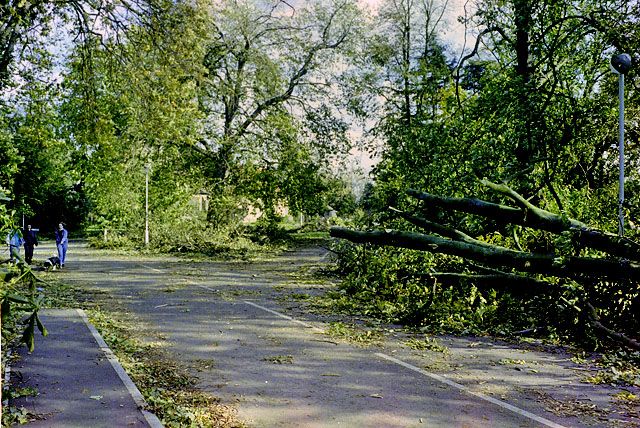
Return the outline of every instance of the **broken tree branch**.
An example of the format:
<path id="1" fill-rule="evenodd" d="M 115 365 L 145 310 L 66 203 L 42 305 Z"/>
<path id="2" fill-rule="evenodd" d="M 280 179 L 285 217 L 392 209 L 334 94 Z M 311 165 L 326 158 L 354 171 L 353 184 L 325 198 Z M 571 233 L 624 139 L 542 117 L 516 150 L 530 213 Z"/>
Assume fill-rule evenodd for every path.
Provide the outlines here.
<path id="1" fill-rule="evenodd" d="M 458 256 L 492 266 L 507 267 L 523 272 L 529 272 L 561 277 L 580 278 L 594 278 L 614 280 L 640 280 L 640 265 L 632 262 L 582 257 L 563 257 L 559 258 L 549 255 L 528 253 L 497 247 L 489 247 L 451 240 L 435 236 L 409 232 L 393 231 L 358 231 L 340 227 L 332 227 L 329 234 L 333 237 L 341 238 L 358 243 L 369 243 Z"/>
<path id="2" fill-rule="evenodd" d="M 426 207 L 458 211 L 486 217 L 503 224 L 515 224 L 556 233 L 570 232 L 577 245 L 602 251 L 615 256 L 640 261 L 640 245 L 629 239 L 591 228 L 576 220 L 564 217 L 536 207 L 531 204 L 515 192 L 504 185 L 496 185 L 495 191 L 503 190 L 519 200 L 519 204 L 524 208 L 517 208 L 473 198 L 465 198 L 443 197 L 411 189 L 407 191 L 408 195 L 424 202 Z"/>
<path id="3" fill-rule="evenodd" d="M 591 326 L 598 331 L 611 339 L 628 347 L 628 348 L 640 351 L 640 343 L 637 341 L 632 339 L 621 333 L 613 331 L 602 324 L 597 314 L 596 310 L 589 302 L 585 302 L 586 312 Z"/>
<path id="4" fill-rule="evenodd" d="M 506 273 L 482 274 L 456 273 L 446 272 L 422 273 L 420 276 L 434 279 L 442 283 L 459 283 L 463 281 L 467 281 L 473 283 L 476 287 L 486 289 L 503 289 L 520 294 L 535 294 L 547 291 L 556 287 L 554 284 L 529 277 L 516 274 Z"/>

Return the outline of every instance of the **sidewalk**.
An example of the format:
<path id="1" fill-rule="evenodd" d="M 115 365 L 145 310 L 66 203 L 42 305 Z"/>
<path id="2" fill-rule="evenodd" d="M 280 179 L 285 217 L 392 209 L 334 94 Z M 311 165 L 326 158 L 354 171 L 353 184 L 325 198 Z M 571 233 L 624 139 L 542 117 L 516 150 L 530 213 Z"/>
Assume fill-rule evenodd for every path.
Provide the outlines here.
<path id="1" fill-rule="evenodd" d="M 23 345 L 17 352 L 22 358 L 11 367 L 11 384 L 13 388 L 34 387 L 38 394 L 34 397 L 23 397 L 9 401 L 10 406 L 23 407 L 39 418 L 27 425 L 35 427 L 163 427 L 155 415 L 141 409 L 144 399 L 93 326 L 88 321 L 83 311 L 71 309 L 48 309 L 40 312 L 41 319 L 49 332 L 48 337 L 36 336 L 36 348 L 31 355 Z"/>

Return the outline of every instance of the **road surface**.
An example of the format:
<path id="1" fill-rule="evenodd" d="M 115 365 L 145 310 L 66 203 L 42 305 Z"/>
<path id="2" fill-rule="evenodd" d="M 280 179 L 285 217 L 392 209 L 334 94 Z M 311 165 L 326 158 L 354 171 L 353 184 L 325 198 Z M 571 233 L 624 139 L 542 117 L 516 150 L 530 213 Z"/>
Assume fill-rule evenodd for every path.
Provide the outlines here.
<path id="1" fill-rule="evenodd" d="M 294 297 L 322 293 L 330 284 L 299 279 L 301 275 L 326 261 L 326 252 L 319 248 L 305 248 L 253 263 L 187 260 L 164 256 L 135 256 L 92 250 L 83 245 L 70 245 L 67 266 L 58 276 L 66 282 L 92 290 L 105 292 L 141 320 L 140 332 L 151 338 L 161 337 L 172 356 L 193 371 L 199 380 L 198 386 L 221 398 L 223 403 L 235 405 L 240 418 L 250 426 L 262 427 L 554 427 L 603 426 L 617 416 L 609 411 L 611 395 L 620 390 L 578 382 L 583 373 L 562 353 L 549 353 L 516 348 L 508 344 L 478 338 L 442 338 L 441 343 L 448 347 L 448 352 L 418 351 L 403 344 L 408 336 L 398 331 L 391 331 L 379 346 L 361 347 L 326 336 L 327 322 L 338 317 L 309 314 Z"/>

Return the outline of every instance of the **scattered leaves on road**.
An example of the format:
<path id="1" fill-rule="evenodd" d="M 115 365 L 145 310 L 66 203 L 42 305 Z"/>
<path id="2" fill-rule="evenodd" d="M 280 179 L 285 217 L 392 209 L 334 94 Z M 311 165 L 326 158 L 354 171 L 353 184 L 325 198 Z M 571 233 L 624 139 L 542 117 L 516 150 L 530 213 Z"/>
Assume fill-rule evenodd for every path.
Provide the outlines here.
<path id="1" fill-rule="evenodd" d="M 263 358 L 263 361 L 272 362 L 270 363 L 277 364 L 293 364 L 293 356 L 291 355 L 275 355 L 277 356 L 272 356 Z"/>
<path id="2" fill-rule="evenodd" d="M 449 352 L 448 348 L 440 343 L 436 338 L 430 337 L 425 337 L 424 339 L 412 338 L 404 342 L 404 345 L 410 348 L 415 350 L 422 351 L 427 350 L 436 352 L 445 353 Z"/>
<path id="3" fill-rule="evenodd" d="M 383 337 L 382 333 L 376 330 L 365 329 L 354 324 L 348 324 L 341 322 L 331 322 L 328 329 L 324 333 L 333 338 L 341 339 L 350 343 L 365 347 L 380 345 Z"/>

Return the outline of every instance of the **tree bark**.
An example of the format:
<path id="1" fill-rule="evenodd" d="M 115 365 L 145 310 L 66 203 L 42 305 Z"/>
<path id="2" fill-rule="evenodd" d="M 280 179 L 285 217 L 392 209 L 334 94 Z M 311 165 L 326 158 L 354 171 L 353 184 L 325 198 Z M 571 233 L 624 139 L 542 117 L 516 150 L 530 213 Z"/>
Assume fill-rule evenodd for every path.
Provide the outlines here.
<path id="1" fill-rule="evenodd" d="M 640 351 L 640 343 L 637 341 L 630 338 L 623 334 L 610 329 L 601 323 L 595 308 L 590 303 L 586 302 L 585 304 L 586 310 L 590 325 L 596 330 L 603 334 L 607 337 L 614 341 L 622 344 L 631 349 Z"/>
<path id="2" fill-rule="evenodd" d="M 358 243 L 369 243 L 458 256 L 495 267 L 508 267 L 523 272 L 529 272 L 560 277 L 605 279 L 617 281 L 623 281 L 627 280 L 640 281 L 640 265 L 632 262 L 582 257 L 567 257 L 557 258 L 552 255 L 545 255 L 522 252 L 497 247 L 493 248 L 441 238 L 436 236 L 409 232 L 391 231 L 356 231 L 341 227 L 332 227 L 329 234 L 333 237 L 341 238 Z"/>
<path id="3" fill-rule="evenodd" d="M 462 198 L 442 197 L 411 189 L 407 191 L 408 195 L 424 202 L 426 209 L 440 208 L 446 210 L 454 210 L 486 217 L 503 224 L 515 224 L 556 233 L 570 232 L 572 237 L 579 246 L 591 248 L 619 257 L 640 261 L 640 245 L 629 239 L 591 228 L 583 223 L 571 218 L 566 218 L 534 206 L 508 187 L 483 181 L 494 190 L 517 200 L 521 208 L 516 208 L 472 198 Z"/>

